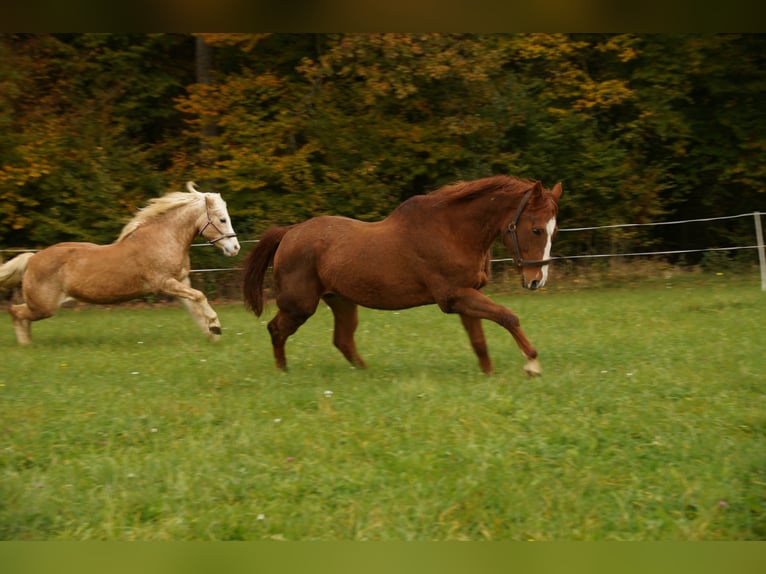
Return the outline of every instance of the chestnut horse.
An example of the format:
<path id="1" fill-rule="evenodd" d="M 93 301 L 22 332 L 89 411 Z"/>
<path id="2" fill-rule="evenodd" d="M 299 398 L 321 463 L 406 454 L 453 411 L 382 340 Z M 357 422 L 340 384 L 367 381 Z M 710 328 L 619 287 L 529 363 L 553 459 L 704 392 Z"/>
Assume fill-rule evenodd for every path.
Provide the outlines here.
<path id="1" fill-rule="evenodd" d="M 270 228 L 246 258 L 243 273 L 244 304 L 259 317 L 263 310 L 263 282 L 268 265 L 273 262 L 274 288 L 278 313 L 268 324 L 277 367 L 286 370 L 285 342 L 315 311 L 321 297 L 334 313 L 334 343 L 350 363 L 361 368 L 366 365 L 356 350 L 354 335 L 358 321 L 357 305 L 378 309 L 395 310 L 436 303 L 444 313 L 458 313 L 484 373 L 489 374 L 493 370 L 480 320 L 489 319 L 508 329 L 526 359 L 525 370 L 530 376 L 542 373 L 536 351 L 522 331 L 517 316 L 478 291 L 488 282 L 490 273 L 490 247 L 499 236 L 512 254 L 525 288 L 535 290 L 546 284 L 552 239 L 557 230 L 556 219 L 562 188 L 560 183 L 546 191 L 540 183 L 504 176 L 497 176 L 455 184 L 425 195 L 414 196 L 401 204 L 385 220 L 369 223 L 338 216 L 319 216 L 291 226 Z"/>
<path id="2" fill-rule="evenodd" d="M 192 182 L 187 182 L 187 192 L 173 192 L 152 200 L 127 223 L 116 241 L 108 245 L 79 242 L 58 243 L 36 253 L 24 253 L 0 266 L 0 288 L 11 288 L 21 283 L 24 303 L 10 307 L 18 344 L 31 343 L 31 322 L 51 317 L 64 301 L 75 300 L 89 303 L 106 304 L 123 302 L 148 294 L 163 294 L 180 298 L 204 332 L 215 340 L 222 334 L 219 319 L 202 292 L 191 287 L 189 250 L 194 237 L 200 234 L 228 256 L 236 255 L 240 248 L 227 211 L 226 204 L 218 193 L 202 193 L 196 190 Z"/>

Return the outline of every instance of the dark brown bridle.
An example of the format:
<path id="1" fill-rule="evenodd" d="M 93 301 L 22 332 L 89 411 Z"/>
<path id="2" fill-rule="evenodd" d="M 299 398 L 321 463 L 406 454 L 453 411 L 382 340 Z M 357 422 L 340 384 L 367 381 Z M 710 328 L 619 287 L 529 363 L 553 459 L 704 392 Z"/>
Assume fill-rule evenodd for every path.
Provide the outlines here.
<path id="1" fill-rule="evenodd" d="M 518 222 L 521 216 L 523 211 L 531 196 L 534 188 L 530 188 L 522 198 L 518 206 L 515 214 L 512 220 L 508 225 L 507 232 L 510 233 L 514 252 L 513 260 L 517 268 L 528 267 L 538 267 L 546 265 L 556 258 L 552 258 L 541 260 L 526 260 L 522 258 L 520 251 L 518 239 L 516 231 Z"/>

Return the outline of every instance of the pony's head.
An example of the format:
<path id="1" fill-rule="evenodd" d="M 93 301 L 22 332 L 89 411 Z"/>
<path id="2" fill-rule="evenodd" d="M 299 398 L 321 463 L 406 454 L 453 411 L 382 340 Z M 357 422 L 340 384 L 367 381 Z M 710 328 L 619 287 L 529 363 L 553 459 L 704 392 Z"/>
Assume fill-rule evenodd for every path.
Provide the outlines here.
<path id="1" fill-rule="evenodd" d="M 557 203 L 562 193 L 561 183 L 557 183 L 552 190 L 545 190 L 538 180 L 524 194 L 515 212 L 511 214 L 502 234 L 503 241 L 509 251 L 513 255 L 514 261 L 522 277 L 522 284 L 525 288 L 534 290 L 544 286 L 548 277 L 548 265 L 550 261 L 552 241 L 557 230 L 556 217 L 558 210 Z"/>
<path id="2" fill-rule="evenodd" d="M 228 213 L 226 203 L 218 193 L 202 193 L 197 190 L 193 182 L 187 182 L 187 191 L 204 196 L 206 212 L 206 221 L 201 227 L 199 233 L 212 244 L 222 250 L 225 255 L 234 256 L 239 252 L 240 247 Z"/>

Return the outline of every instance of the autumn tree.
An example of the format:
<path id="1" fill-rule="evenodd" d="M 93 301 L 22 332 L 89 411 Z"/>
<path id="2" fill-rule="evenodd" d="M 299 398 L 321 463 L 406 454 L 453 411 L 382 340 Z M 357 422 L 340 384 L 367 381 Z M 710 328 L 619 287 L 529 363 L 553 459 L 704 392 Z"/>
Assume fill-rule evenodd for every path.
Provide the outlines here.
<path id="1" fill-rule="evenodd" d="M 565 185 L 559 220 L 567 227 L 707 216 L 762 209 L 766 175 L 764 164 L 766 39 L 763 35 L 599 34 L 7 34 L 0 36 L 0 241 L 3 246 L 38 246 L 68 239 L 112 240 L 126 218 L 147 198 L 180 187 L 188 178 L 224 194 L 240 235 L 253 238 L 273 223 L 291 223 L 325 212 L 371 220 L 383 217 L 404 199 L 453 181 L 503 173 Z M 691 247 L 752 239 L 749 227 L 720 226 L 712 230 L 650 228 L 558 237 L 558 253 L 625 250 L 656 244 Z M 195 71 L 195 46 L 206 49 L 205 78 Z"/>
<path id="2" fill-rule="evenodd" d="M 42 246 L 68 239 L 89 240 L 105 243 L 114 239 L 122 224 L 146 198 L 167 192 L 164 174 L 174 159 L 174 123 L 180 125 L 180 114 L 174 107 L 173 98 L 192 78 L 166 56 L 179 52 L 188 38 L 169 35 L 76 34 L 72 35 L 20 34 L 0 37 L 0 77 L 3 84 L 0 122 L 8 130 L 0 145 L 0 226 L 5 244 L 24 246 Z M 186 70 L 192 70 L 190 58 Z"/>

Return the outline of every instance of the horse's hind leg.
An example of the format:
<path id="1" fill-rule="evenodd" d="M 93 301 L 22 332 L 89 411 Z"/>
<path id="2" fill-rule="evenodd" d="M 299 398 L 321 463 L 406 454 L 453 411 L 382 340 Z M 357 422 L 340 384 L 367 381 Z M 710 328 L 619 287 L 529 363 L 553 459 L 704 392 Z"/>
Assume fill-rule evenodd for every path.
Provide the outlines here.
<path id="1" fill-rule="evenodd" d="M 18 343 L 22 345 L 27 345 L 31 343 L 31 322 L 37 321 L 51 317 L 56 313 L 62 303 L 69 299 L 66 294 L 62 292 L 61 288 L 57 281 L 41 279 L 27 269 L 22 288 L 23 303 L 11 305 L 9 309 Z"/>
<path id="2" fill-rule="evenodd" d="M 29 319 L 23 318 L 24 314 L 21 308 L 26 307 L 25 303 L 21 305 L 13 305 L 8 309 L 11 316 L 16 337 L 18 345 L 27 345 L 31 343 L 31 323 Z"/>
<path id="3" fill-rule="evenodd" d="M 268 324 L 268 330 L 271 336 L 272 343 L 276 366 L 280 369 L 287 370 L 287 366 L 285 350 L 286 341 L 289 336 L 296 332 L 299 327 L 313 314 L 313 309 L 311 312 L 293 311 L 295 310 L 287 311 L 280 308 L 277 314 Z"/>
<path id="4" fill-rule="evenodd" d="M 31 322 L 47 318 L 53 315 L 53 312 L 43 312 L 39 311 L 35 312 L 25 303 L 23 304 L 13 305 L 8 309 L 12 318 L 14 328 L 18 344 L 23 345 L 27 345 L 31 343 Z"/>
<path id="5" fill-rule="evenodd" d="M 472 346 L 479 360 L 481 370 L 486 374 L 492 374 L 492 367 L 491 360 L 489 356 L 485 337 L 481 323 L 481 319 L 461 314 L 460 317 L 464 327 L 469 337 Z"/>
<path id="6" fill-rule="evenodd" d="M 334 315 L 334 336 L 333 340 L 334 344 L 351 364 L 361 368 L 365 368 L 366 364 L 357 352 L 354 336 L 358 323 L 358 306 L 347 298 L 332 294 L 323 296 L 324 300 L 331 309 Z"/>

